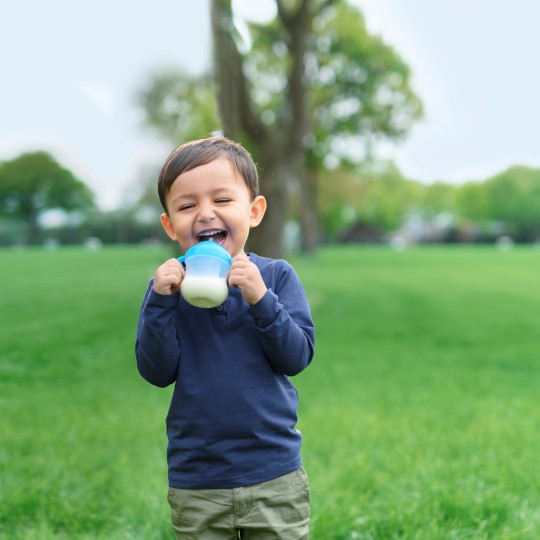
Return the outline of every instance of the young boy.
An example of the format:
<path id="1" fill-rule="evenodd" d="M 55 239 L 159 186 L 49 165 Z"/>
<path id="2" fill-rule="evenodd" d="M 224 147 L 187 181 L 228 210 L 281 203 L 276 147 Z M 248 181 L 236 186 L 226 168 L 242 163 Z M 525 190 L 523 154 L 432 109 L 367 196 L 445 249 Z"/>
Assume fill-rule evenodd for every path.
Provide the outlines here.
<path id="1" fill-rule="evenodd" d="M 257 169 L 250 155 L 241 145 L 220 136 L 180 145 L 167 159 L 159 176 L 158 191 L 164 210 L 161 221 L 167 235 L 185 251 L 198 242 L 212 240 L 220 243 L 232 257 L 228 297 L 222 305 L 208 309 L 192 307 L 178 294 L 185 268 L 174 258 L 158 267 L 145 295 L 138 323 L 136 349 L 138 369 L 146 380 L 160 388 L 176 383 L 167 419 L 169 483 L 168 497 L 174 530 L 178 539 L 263 539 L 296 540 L 308 538 L 309 506 L 309 484 L 300 459 L 301 433 L 296 430 L 298 395 L 289 377 L 300 373 L 312 360 L 314 348 L 314 327 L 303 288 L 293 268 L 285 261 L 266 258 L 243 251 L 250 229 L 262 222 L 267 203 L 259 193 Z"/>

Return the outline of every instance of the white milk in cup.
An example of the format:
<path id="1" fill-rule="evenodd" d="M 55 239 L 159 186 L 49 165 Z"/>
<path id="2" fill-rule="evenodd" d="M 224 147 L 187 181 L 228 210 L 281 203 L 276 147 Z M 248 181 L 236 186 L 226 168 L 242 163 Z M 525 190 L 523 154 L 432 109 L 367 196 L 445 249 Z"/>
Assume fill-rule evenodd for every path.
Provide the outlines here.
<path id="1" fill-rule="evenodd" d="M 180 287 L 180 293 L 187 302 L 196 307 L 207 308 L 216 307 L 224 302 L 228 294 L 227 275 L 230 268 L 232 259 L 229 253 L 218 243 L 209 240 L 196 244 L 187 250 L 184 256 L 177 259 L 185 264 L 186 272 Z"/>

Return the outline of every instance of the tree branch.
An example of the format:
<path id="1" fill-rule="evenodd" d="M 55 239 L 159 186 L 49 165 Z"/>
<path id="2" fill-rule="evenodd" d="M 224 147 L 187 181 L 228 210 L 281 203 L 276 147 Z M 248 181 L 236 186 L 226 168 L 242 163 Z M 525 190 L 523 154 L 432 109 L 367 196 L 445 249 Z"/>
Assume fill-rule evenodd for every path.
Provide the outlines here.
<path id="1" fill-rule="evenodd" d="M 295 20 L 299 17 L 304 13 L 308 6 L 311 0 L 301 0 L 300 4 L 295 12 L 288 12 L 282 0 L 276 0 L 276 4 L 279 18 L 283 23 L 286 28 L 290 28 L 295 24 Z"/>
<path id="2" fill-rule="evenodd" d="M 218 106 L 220 116 L 225 134 L 232 138 L 238 138 L 242 130 L 255 137 L 260 136 L 264 128 L 258 117 L 253 112 L 248 86 L 248 82 L 243 71 L 243 58 L 239 52 L 235 38 L 240 39 L 235 30 L 233 21 L 231 0 L 212 0 L 212 8 L 211 17 L 214 42 L 214 78 L 217 86 Z"/>

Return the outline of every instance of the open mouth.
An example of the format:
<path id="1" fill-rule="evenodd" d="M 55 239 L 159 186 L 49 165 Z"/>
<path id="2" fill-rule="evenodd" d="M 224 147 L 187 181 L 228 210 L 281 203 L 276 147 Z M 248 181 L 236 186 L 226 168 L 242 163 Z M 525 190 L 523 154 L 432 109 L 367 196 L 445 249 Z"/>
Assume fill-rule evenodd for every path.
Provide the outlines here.
<path id="1" fill-rule="evenodd" d="M 222 245 L 225 240 L 227 236 L 227 231 L 220 229 L 210 229 L 201 232 L 197 234 L 197 238 L 199 242 L 208 241 L 214 241 Z"/>

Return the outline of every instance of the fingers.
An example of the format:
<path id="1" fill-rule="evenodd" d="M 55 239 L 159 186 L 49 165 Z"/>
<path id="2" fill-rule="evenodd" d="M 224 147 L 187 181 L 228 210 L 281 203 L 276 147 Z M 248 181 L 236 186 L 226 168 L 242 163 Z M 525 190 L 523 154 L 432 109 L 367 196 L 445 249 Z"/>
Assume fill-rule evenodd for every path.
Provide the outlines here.
<path id="1" fill-rule="evenodd" d="M 242 254 L 237 256 L 233 259 L 229 275 L 229 282 L 230 286 L 236 286 L 241 290 L 242 294 L 248 303 L 253 304 L 257 302 L 263 297 L 267 290 L 266 286 L 264 282 L 257 266 L 248 260 L 246 255 Z"/>
<path id="2" fill-rule="evenodd" d="M 231 286 L 236 285 L 240 287 L 240 284 L 244 282 L 249 276 L 253 271 L 252 265 L 254 266 L 245 255 L 239 255 L 235 257 L 234 256 L 229 273 L 229 283 Z M 258 269 L 255 266 L 255 268 L 258 273 Z"/>
<path id="3" fill-rule="evenodd" d="M 185 272 L 184 268 L 177 259 L 169 259 L 156 270 L 153 287 L 155 291 L 161 294 L 172 294 L 178 292 Z"/>

